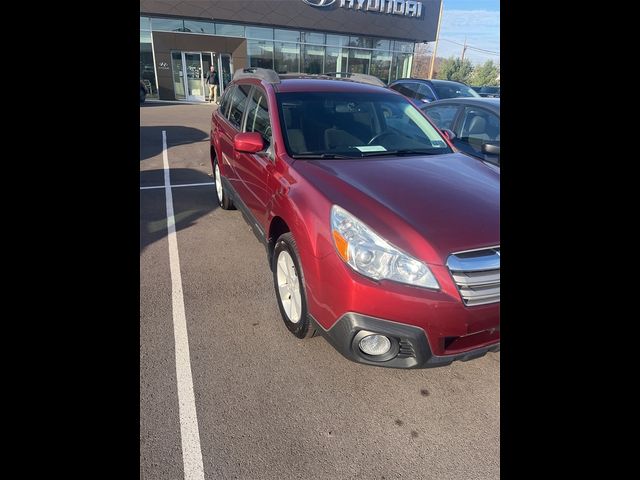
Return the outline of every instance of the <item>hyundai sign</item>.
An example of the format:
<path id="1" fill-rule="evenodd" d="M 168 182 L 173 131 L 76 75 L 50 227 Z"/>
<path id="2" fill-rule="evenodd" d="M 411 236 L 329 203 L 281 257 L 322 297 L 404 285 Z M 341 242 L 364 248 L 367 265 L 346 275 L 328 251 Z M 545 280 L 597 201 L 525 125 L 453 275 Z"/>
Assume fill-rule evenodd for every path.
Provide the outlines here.
<path id="1" fill-rule="evenodd" d="M 410 0 L 339 0 L 339 6 L 346 9 L 359 10 L 365 12 L 371 12 L 420 18 L 422 15 L 422 2 Z M 337 0 L 302 0 L 304 3 L 317 8 L 329 7 L 335 4 Z"/>

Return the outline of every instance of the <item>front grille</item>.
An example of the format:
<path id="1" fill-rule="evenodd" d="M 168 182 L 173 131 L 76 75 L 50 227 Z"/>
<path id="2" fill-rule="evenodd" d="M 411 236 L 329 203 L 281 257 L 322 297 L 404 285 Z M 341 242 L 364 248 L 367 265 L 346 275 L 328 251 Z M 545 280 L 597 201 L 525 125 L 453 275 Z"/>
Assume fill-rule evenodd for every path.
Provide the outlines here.
<path id="1" fill-rule="evenodd" d="M 465 306 L 476 306 L 500 301 L 500 246 L 491 248 L 450 254 L 447 260 L 447 265 L 458 288 Z"/>

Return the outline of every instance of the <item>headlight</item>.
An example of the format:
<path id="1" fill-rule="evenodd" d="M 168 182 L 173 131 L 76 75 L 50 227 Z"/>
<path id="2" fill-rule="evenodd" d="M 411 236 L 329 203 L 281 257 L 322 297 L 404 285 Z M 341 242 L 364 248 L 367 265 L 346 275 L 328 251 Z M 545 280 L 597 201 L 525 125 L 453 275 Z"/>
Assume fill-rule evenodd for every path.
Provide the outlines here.
<path id="1" fill-rule="evenodd" d="M 356 271 L 363 275 L 376 280 L 386 279 L 408 284 L 435 289 L 439 289 L 439 284 L 430 270 L 424 263 L 403 252 L 386 241 L 358 219 L 339 206 L 333 205 L 331 212 L 331 221 L 332 235 L 338 253 L 342 259 Z"/>

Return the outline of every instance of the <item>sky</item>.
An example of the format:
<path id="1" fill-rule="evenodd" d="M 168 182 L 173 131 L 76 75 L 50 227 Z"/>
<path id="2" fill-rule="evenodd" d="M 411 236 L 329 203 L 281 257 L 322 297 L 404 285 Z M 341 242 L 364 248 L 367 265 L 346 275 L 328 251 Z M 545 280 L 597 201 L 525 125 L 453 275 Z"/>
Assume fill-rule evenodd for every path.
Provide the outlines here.
<path id="1" fill-rule="evenodd" d="M 496 55 L 475 51 L 471 49 L 466 49 L 465 58 L 469 59 L 474 63 L 482 63 L 488 60 L 492 60 L 496 63 L 500 63 L 500 0 L 443 0 L 444 5 L 437 56 L 447 58 L 451 56 L 459 57 L 462 52 L 465 36 L 468 46 L 499 53 Z"/>

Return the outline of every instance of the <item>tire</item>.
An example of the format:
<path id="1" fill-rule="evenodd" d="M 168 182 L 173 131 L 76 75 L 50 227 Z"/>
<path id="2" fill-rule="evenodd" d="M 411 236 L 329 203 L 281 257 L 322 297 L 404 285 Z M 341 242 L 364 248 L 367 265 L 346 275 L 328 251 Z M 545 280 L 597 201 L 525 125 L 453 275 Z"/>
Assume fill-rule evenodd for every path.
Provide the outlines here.
<path id="1" fill-rule="evenodd" d="M 145 103 L 146 96 L 146 92 L 144 92 L 141 88 L 140 93 L 140 104 Z"/>
<path id="2" fill-rule="evenodd" d="M 213 173 L 216 192 L 216 197 L 219 205 L 222 209 L 227 210 L 231 210 L 235 209 L 232 201 L 225 190 L 223 184 L 221 180 L 222 176 L 219 169 L 217 158 L 215 158 L 213 164 Z"/>
<path id="3" fill-rule="evenodd" d="M 285 325 L 292 334 L 299 338 L 308 338 L 314 336 L 315 330 L 310 321 L 307 308 L 306 291 L 304 285 L 304 276 L 300 264 L 298 249 L 291 233 L 285 233 L 279 237 L 276 243 L 272 260 L 272 267 L 275 291 L 279 309 Z M 289 296 L 285 297 L 283 302 L 283 296 Z"/>

